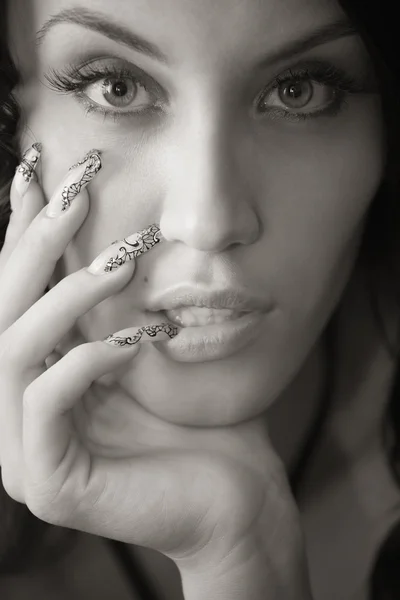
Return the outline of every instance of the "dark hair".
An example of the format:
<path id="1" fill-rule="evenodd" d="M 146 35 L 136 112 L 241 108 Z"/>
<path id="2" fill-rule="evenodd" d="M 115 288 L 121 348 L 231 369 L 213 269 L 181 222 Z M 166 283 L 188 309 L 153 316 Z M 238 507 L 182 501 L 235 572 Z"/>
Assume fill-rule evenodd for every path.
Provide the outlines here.
<path id="1" fill-rule="evenodd" d="M 379 307 L 381 298 L 387 298 L 400 309 L 400 146 L 399 142 L 400 128 L 400 64 L 398 58 L 397 29 L 393 3 L 389 0 L 376 2 L 361 0 L 339 0 L 340 4 L 358 28 L 373 61 L 380 81 L 388 148 L 386 170 L 384 181 L 371 207 L 364 239 L 364 259 L 369 278 L 371 304 L 386 341 L 389 353 L 396 362 L 395 374 L 389 396 L 382 426 L 382 440 L 392 475 L 396 484 L 400 486 L 400 359 L 399 353 L 400 329 L 395 332 L 387 331 Z M 371 600 L 397 600 L 400 596 L 400 520 L 393 527 L 376 552 L 376 559 L 371 570 L 369 594 Z"/>
<path id="2" fill-rule="evenodd" d="M 0 483 L 0 573 L 9 573 L 18 572 L 34 568 L 52 560 L 57 560 L 72 544 L 76 536 L 76 532 L 52 526 L 34 517 L 27 507 L 11 499 Z M 19 122 L 19 108 L 12 95 L 12 91 L 19 82 L 19 75 L 11 60 L 7 45 L 7 4 L 6 0 L 0 0 L 0 249 L 3 244 L 11 210 L 9 202 L 9 190 L 12 177 L 20 157 L 17 147 L 17 129 Z"/>
<path id="3" fill-rule="evenodd" d="M 377 321 L 390 353 L 397 363 L 396 372 L 382 426 L 382 439 L 394 479 L 400 485 L 400 398 L 399 341 L 386 327 L 384 316 L 383 302 L 390 298 L 400 310 L 400 255 L 399 251 L 400 239 L 400 128 L 400 66 L 395 42 L 398 34 L 393 0 L 368 1 L 362 0 L 339 0 L 339 3 L 358 29 L 375 65 L 380 85 L 387 136 L 387 158 L 385 175 L 369 210 L 359 257 L 360 264 L 364 266 L 371 304 Z M 0 0 L 0 249 L 3 242 L 10 214 L 8 194 L 12 176 L 20 158 L 16 140 L 19 121 L 19 109 L 12 93 L 19 80 L 18 72 L 12 62 L 7 48 L 6 13 L 6 2 Z M 18 568 L 26 568 L 33 556 L 32 545 L 29 541 L 35 532 L 35 555 L 38 548 L 38 531 L 43 541 L 53 527 L 40 522 L 23 506 L 11 500 L 0 487 L 0 572 Z M 371 571 L 370 600 L 398 600 L 400 596 L 400 578 L 397 573 L 400 562 L 400 524 L 397 524 L 377 551 L 376 561 Z M 296 488 L 317 438 L 318 431 L 313 431 L 299 460 L 296 476 L 292 478 L 292 489 Z M 316 427 L 320 432 L 323 419 L 319 420 Z M 335 323 L 333 314 L 329 327 Z"/>

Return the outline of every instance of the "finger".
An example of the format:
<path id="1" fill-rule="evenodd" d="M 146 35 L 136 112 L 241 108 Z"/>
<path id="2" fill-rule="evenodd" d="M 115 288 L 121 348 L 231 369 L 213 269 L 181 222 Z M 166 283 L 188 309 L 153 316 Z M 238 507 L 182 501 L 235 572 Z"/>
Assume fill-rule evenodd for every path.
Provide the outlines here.
<path id="1" fill-rule="evenodd" d="M 36 180 L 35 170 L 40 158 L 40 145 L 35 144 L 25 152 L 20 164 L 17 168 L 12 183 L 10 191 L 10 202 L 12 209 L 9 222 L 0 256 L 0 272 L 2 267 L 8 259 L 23 233 L 34 218 L 45 205 L 45 201 L 41 189 Z"/>
<path id="2" fill-rule="evenodd" d="M 88 210 L 88 196 L 82 188 L 89 182 L 87 176 L 81 187 L 78 180 L 79 164 L 77 169 L 67 175 L 64 181 L 53 194 L 50 204 L 61 204 L 65 194 L 69 200 L 80 190 L 76 203 L 72 203 L 70 210 L 65 212 L 60 219 L 51 219 L 47 217 L 47 208 L 39 186 L 32 176 L 27 187 L 25 180 L 20 180 L 18 169 L 12 185 L 10 198 L 14 211 L 4 258 L 3 268 L 0 274 L 0 332 L 6 330 L 43 293 L 58 257 L 62 254 L 74 233 L 80 226 Z M 13 498 L 20 501 L 22 486 L 20 479 L 22 444 L 22 412 L 21 400 L 26 386 L 31 380 L 31 375 L 26 377 L 9 371 L 2 360 L 0 411 L 0 435 L 2 460 L 4 464 L 3 480 L 10 491 Z M 45 369 L 44 362 L 35 372 L 36 377 Z M 41 204 L 42 208 L 31 221 L 32 216 Z M 97 157 L 93 157 L 93 163 L 97 164 Z M 8 352 L 2 351 L 3 358 Z M 51 365 L 54 356 L 49 358 Z"/>
<path id="3" fill-rule="evenodd" d="M 55 351 L 54 350 L 45 360 L 47 370 L 48 369 L 57 363 L 62 357 L 62 356 L 59 352 Z"/>
<path id="4" fill-rule="evenodd" d="M 37 179 L 36 172 L 39 163 L 42 150 L 42 146 L 40 143 L 36 142 L 24 153 L 18 166 L 15 175 L 10 195 L 10 202 L 13 211 L 18 210 L 22 204 L 22 200 L 26 194 L 33 179 Z"/>
<path id="5" fill-rule="evenodd" d="M 2 371 L 1 376 L 0 421 L 0 453 L 2 469 L 1 473 L 3 486 L 10 497 L 19 502 L 25 502 L 23 479 L 23 467 L 22 430 L 22 402 L 23 394 L 26 388 L 26 382 L 17 377 L 10 377 Z"/>
<path id="6" fill-rule="evenodd" d="M 119 460 L 116 469 L 112 470 L 112 460 L 91 458 L 84 446 L 79 444 L 72 428 L 70 413 L 94 380 L 137 356 L 140 343 L 144 341 L 142 336 L 136 345 L 111 347 L 104 342 L 96 342 L 78 347 L 32 383 L 24 394 L 23 427 L 23 447 L 25 463 L 25 501 L 32 512 L 44 520 L 125 540 L 132 535 L 132 520 L 138 536 L 138 543 L 147 542 L 153 535 L 155 544 L 166 542 L 160 538 L 166 536 L 174 545 L 173 532 L 177 521 L 181 520 L 182 506 L 174 506 L 178 489 L 180 497 L 185 489 L 191 494 L 193 485 L 193 465 L 179 465 L 179 451 L 170 462 L 162 457 L 144 459 L 146 464 Z M 165 531 L 165 517 L 166 499 L 170 509 L 174 508 L 175 516 L 170 531 Z M 117 338 L 123 337 L 136 338 L 141 330 L 125 331 L 112 335 Z M 122 501 L 115 510 L 115 497 Z M 82 522 L 76 513 L 78 506 Z M 160 334 L 153 341 L 161 341 Z M 67 521 L 73 514 L 74 522 Z M 149 501 L 155 506 L 149 510 Z M 209 507 L 208 497 L 204 506 Z"/>
<path id="7" fill-rule="evenodd" d="M 41 364 L 73 326 L 78 318 L 105 299 L 123 288 L 132 276 L 136 265 L 136 256 L 148 251 L 161 240 L 158 236 L 160 230 L 156 224 L 126 238 L 122 242 L 110 245 L 86 268 L 82 269 L 63 279 L 24 313 L 1 337 L 1 346 L 6 362 L 21 371 L 30 369 Z M 142 242 L 150 230 L 153 238 L 144 246 Z"/>
<path id="8" fill-rule="evenodd" d="M 27 387 L 45 372 L 45 362 L 54 350 L 59 340 L 72 327 L 79 316 L 126 284 L 134 271 L 134 263 L 127 263 L 110 276 L 96 276 L 84 271 L 80 271 L 63 280 L 37 302 L 0 337 L 0 355 L 1 371 L 0 376 L 2 391 L 0 402 L 0 445 L 2 461 L 6 466 L 5 475 L 8 494 L 18 501 L 23 493 L 22 464 L 22 405 L 21 400 Z"/>
<path id="9" fill-rule="evenodd" d="M 89 201 L 87 193 L 84 188 L 100 169 L 101 163 L 98 153 L 91 153 L 86 160 L 70 171 L 61 185 L 57 188 L 50 201 L 49 206 L 42 209 L 23 233 L 16 244 L 3 267 L 0 277 L 1 300 L 0 307 L 0 332 L 4 330 L 28 309 L 43 293 L 54 270 L 56 264 L 74 235 L 81 225 L 89 210 Z M 64 198 L 74 193 L 74 200 L 69 209 L 63 212 L 61 216 L 54 218 L 47 217 L 48 207 L 62 206 Z"/>
<path id="10" fill-rule="evenodd" d="M 45 205 L 45 200 L 41 189 L 38 183 L 32 180 L 29 189 L 24 198 L 24 206 L 17 211 L 11 212 L 9 223 L 6 232 L 4 243 L 0 255 L 0 279 L 8 261 L 21 239 L 25 232 L 43 208 Z"/>
<path id="11" fill-rule="evenodd" d="M 2 453 L 9 457 L 13 464 L 18 466 L 21 444 L 21 424 L 22 420 L 20 399 L 26 386 L 20 383 L 38 376 L 43 370 L 46 359 L 57 346 L 60 339 L 64 339 L 79 317 L 101 301 L 126 285 L 135 270 L 135 256 L 142 254 L 160 240 L 158 226 L 150 226 L 138 234 L 124 240 L 126 245 L 114 244 L 101 254 L 92 262 L 92 267 L 106 266 L 110 273 L 100 269 L 97 275 L 83 269 L 63 280 L 38 301 L 0 337 L 0 349 L 3 374 L 2 380 L 11 379 L 11 385 L 19 384 L 21 389 L 2 398 L 1 413 L 8 416 L 0 423 L 2 442 Z M 21 483 L 15 483 L 16 475 L 12 475 L 12 482 L 17 494 L 21 493 Z M 120 261 L 120 253 L 128 261 L 115 270 Z M 153 232 L 154 244 L 147 238 L 149 231 Z M 128 252 L 127 245 L 136 249 Z M 146 244 L 142 244 L 142 240 L 147 240 Z"/>
<path id="12" fill-rule="evenodd" d="M 115 369 L 128 360 L 132 360 L 138 354 L 141 343 L 156 342 L 170 339 L 178 334 L 178 327 L 167 324 L 155 324 L 139 327 L 126 329 L 108 336 L 105 340 L 83 344 L 75 348 L 29 385 L 24 393 L 23 416 L 23 445 L 26 467 L 34 481 L 47 481 L 58 468 L 67 451 L 71 435 L 71 424 L 67 414 L 77 403 L 95 380 Z"/>

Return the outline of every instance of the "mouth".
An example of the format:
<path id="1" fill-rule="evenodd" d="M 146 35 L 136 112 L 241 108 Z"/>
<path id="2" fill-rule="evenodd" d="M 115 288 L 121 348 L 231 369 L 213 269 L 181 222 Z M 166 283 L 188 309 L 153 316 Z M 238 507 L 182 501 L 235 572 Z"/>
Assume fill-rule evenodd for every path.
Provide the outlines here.
<path id="1" fill-rule="evenodd" d="M 180 328 L 178 334 L 171 340 L 154 345 L 159 352 L 178 362 L 204 362 L 224 359 L 242 350 L 258 338 L 263 329 L 265 313 L 259 311 L 244 313 L 236 318 L 205 325 L 188 325 Z"/>
<path id="2" fill-rule="evenodd" d="M 211 290 L 203 290 L 198 286 L 181 286 L 171 289 L 149 301 L 147 309 L 153 312 L 178 310 L 186 307 L 190 308 L 227 309 L 239 312 L 249 312 L 257 310 L 262 310 L 271 302 L 254 294 L 254 295 L 249 294 L 243 289 L 237 289 L 231 288 Z"/>
<path id="3" fill-rule="evenodd" d="M 180 330 L 177 336 L 172 340 L 155 345 L 160 352 L 179 362 L 203 362 L 226 358 L 242 349 L 257 338 L 261 331 L 264 317 L 272 308 L 272 303 L 256 297 L 232 289 L 201 293 L 198 289 L 178 288 L 167 293 L 154 300 L 149 307 L 151 312 L 157 312 L 161 317 L 178 326 Z"/>
<path id="4" fill-rule="evenodd" d="M 179 308 L 161 311 L 169 321 L 183 328 L 190 327 L 203 327 L 223 323 L 227 321 L 233 321 L 252 311 L 242 311 L 230 309 L 201 307 L 195 306 L 185 306 Z"/>

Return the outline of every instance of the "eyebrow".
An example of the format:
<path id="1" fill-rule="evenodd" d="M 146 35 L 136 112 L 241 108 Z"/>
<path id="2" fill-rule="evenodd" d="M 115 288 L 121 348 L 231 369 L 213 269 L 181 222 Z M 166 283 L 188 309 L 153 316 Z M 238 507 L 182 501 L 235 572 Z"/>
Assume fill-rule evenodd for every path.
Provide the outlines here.
<path id="1" fill-rule="evenodd" d="M 110 16 L 98 12 L 94 12 L 82 7 L 78 7 L 70 9 L 66 9 L 49 18 L 37 33 L 36 38 L 37 44 L 41 45 L 44 39 L 51 29 L 57 25 L 68 23 L 78 25 L 101 34 L 116 42 L 121 43 L 131 48 L 136 51 L 156 59 L 161 62 L 167 63 L 167 57 L 156 45 L 146 40 L 137 34 L 133 33 L 130 29 L 122 25 L 113 22 Z"/>
<path id="2" fill-rule="evenodd" d="M 284 61 L 306 52 L 316 47 L 324 44 L 344 37 L 358 34 L 358 32 L 347 18 L 342 18 L 334 22 L 326 24 L 306 34 L 281 48 L 269 53 L 266 58 L 260 60 L 259 67 L 265 67 L 274 63 Z"/>
<path id="3" fill-rule="evenodd" d="M 113 22 L 107 14 L 91 11 L 82 7 L 77 7 L 66 9 L 49 18 L 36 34 L 37 45 L 41 45 L 49 31 L 57 25 L 68 23 L 78 25 L 101 34 L 116 42 L 121 43 L 139 52 L 164 63 L 168 63 L 167 56 L 154 44 L 146 40 L 123 25 Z M 353 27 L 347 18 L 342 18 L 337 21 L 320 27 L 279 49 L 275 50 L 258 63 L 258 67 L 264 68 L 274 63 L 286 60 L 310 50 L 318 46 L 343 37 L 358 34 L 357 30 Z"/>

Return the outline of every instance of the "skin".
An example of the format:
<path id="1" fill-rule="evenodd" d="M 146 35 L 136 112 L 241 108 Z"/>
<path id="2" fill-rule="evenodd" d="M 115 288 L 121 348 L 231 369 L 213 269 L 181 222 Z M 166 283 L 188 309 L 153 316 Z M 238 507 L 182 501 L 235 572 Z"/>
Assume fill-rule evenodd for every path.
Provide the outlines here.
<path id="1" fill-rule="evenodd" d="M 39 29 L 50 16 L 76 3 L 66 0 L 17 0 L 9 5 L 12 48 L 25 78 L 17 93 L 27 125 L 21 132 L 21 148 L 29 146 L 35 138 L 44 144 L 39 179 L 48 199 L 71 165 L 93 147 L 102 150 L 103 169 L 90 186 L 91 211 L 60 260 L 52 285 L 87 264 L 113 240 L 120 239 L 156 221 L 169 243 L 140 259 L 135 275 L 125 288 L 81 316 L 69 338 L 70 346 L 99 339 L 125 327 L 155 322 L 146 310 L 147 299 L 176 284 L 201 282 L 210 288 L 222 281 L 251 290 L 274 302 L 274 310 L 265 315 L 258 336 L 251 344 L 225 359 L 192 364 L 170 360 L 156 345 L 145 344 L 135 361 L 123 365 L 114 375 L 126 394 L 155 416 L 176 424 L 213 426 L 235 424 L 258 415 L 282 398 L 306 363 L 343 292 L 356 261 L 366 213 L 382 177 L 385 157 L 383 128 L 379 96 L 369 93 L 353 95 L 340 113 L 297 122 L 258 114 L 251 108 L 255 97 L 278 76 L 305 59 L 325 59 L 354 76 L 370 77 L 372 68 L 365 50 L 356 35 L 335 40 L 295 58 L 256 69 L 260 58 L 342 15 L 338 5 L 317 0 L 205 0 L 199 3 L 176 0 L 92 0 L 89 9 L 100 11 L 158 45 L 168 58 L 168 66 L 72 23 L 54 27 L 36 51 L 29 32 Z M 118 121 L 85 111 L 73 96 L 57 94 L 43 83 L 45 74 L 71 63 L 79 65 L 78 48 L 84 55 L 118 57 L 143 69 L 164 88 L 169 99 L 160 114 L 124 117 Z"/>

